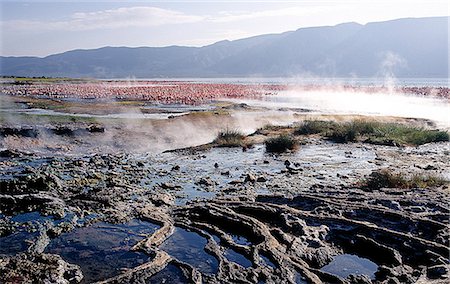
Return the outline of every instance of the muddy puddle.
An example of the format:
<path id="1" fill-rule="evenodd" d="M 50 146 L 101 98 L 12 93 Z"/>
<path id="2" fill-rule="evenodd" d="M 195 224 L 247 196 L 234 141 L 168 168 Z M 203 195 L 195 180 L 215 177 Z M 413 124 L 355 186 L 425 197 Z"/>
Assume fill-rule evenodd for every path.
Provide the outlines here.
<path id="1" fill-rule="evenodd" d="M 41 215 L 39 212 L 27 212 L 11 216 L 0 216 L 0 219 L 8 224 L 10 228 L 14 228 L 10 234 L 8 233 L 4 236 L 0 236 L 0 255 L 14 255 L 20 253 L 26 252 L 33 243 L 39 237 L 39 231 L 43 229 L 48 224 L 52 224 L 55 222 L 62 222 L 60 221 L 55 221 L 53 217 Z"/>
<path id="2" fill-rule="evenodd" d="M 26 252 L 28 248 L 32 242 L 38 235 L 36 232 L 32 233 L 19 229 L 19 230 L 9 235 L 4 237 L 0 237 L 0 255 L 14 255 L 19 253 Z"/>
<path id="3" fill-rule="evenodd" d="M 174 233 L 164 242 L 160 248 L 165 251 L 171 256 L 178 260 L 189 264 L 196 268 L 203 273 L 208 274 L 213 274 L 217 273 L 218 266 L 218 262 L 216 258 L 205 251 L 205 247 L 207 243 L 207 239 L 194 232 L 189 231 L 180 227 L 176 227 Z"/>
<path id="4" fill-rule="evenodd" d="M 367 275 L 370 279 L 375 280 L 375 274 L 378 269 L 378 265 L 371 261 L 365 258 L 360 257 L 356 255 L 348 254 L 343 254 L 335 257 L 330 263 L 320 269 L 323 271 L 341 277 L 345 279 L 351 274 L 358 275 Z"/>
<path id="5" fill-rule="evenodd" d="M 278 268 L 277 267 L 268 257 L 263 255 L 262 253 L 260 256 L 260 257 L 262 261 L 263 265 L 270 267 L 274 269 Z"/>
<path id="6" fill-rule="evenodd" d="M 245 268 L 251 267 L 252 266 L 252 262 L 247 258 L 243 255 L 237 252 L 232 249 L 227 249 L 226 251 L 225 249 L 224 255 L 228 260 L 236 263 L 240 265 Z"/>
<path id="7" fill-rule="evenodd" d="M 230 235 L 233 241 L 237 244 L 245 246 L 251 245 L 251 243 L 248 239 L 243 236 L 231 234 L 232 235 Z"/>
<path id="8" fill-rule="evenodd" d="M 52 240 L 45 250 L 49 253 L 59 254 L 67 262 L 79 265 L 84 275 L 83 283 L 89 283 L 114 276 L 122 272 L 151 260 L 149 256 L 141 252 L 129 251 L 137 242 L 154 233 L 158 226 L 148 222 L 137 220 L 133 220 L 126 223 L 120 224 L 112 224 L 103 222 L 99 222 L 89 226 L 75 229 Z"/>
<path id="9" fill-rule="evenodd" d="M 35 243 L 41 234 L 50 234 L 56 230 L 49 229 L 68 224 L 76 226 L 68 232 L 63 232 L 59 236 L 53 237 L 45 248 L 44 253 L 58 254 L 67 262 L 79 265 L 84 275 L 83 283 L 89 283 L 111 277 L 151 260 L 149 256 L 141 252 L 131 251 L 132 246 L 155 232 L 160 226 L 151 223 L 134 219 L 126 223 L 118 224 L 103 222 L 90 223 L 97 218 L 95 214 L 79 219 L 72 214 L 68 214 L 62 219 L 42 215 L 38 212 L 29 212 L 10 217 L 2 215 L 3 219 L 15 224 L 16 228 L 13 233 L 0 238 L 0 256 L 10 256 L 29 251 L 31 245 Z"/>

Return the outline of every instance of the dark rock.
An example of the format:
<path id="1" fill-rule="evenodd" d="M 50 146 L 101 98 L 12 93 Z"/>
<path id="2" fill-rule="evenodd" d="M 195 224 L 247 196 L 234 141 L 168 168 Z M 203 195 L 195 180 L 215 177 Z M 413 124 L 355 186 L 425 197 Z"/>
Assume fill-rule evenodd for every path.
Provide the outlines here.
<path id="1" fill-rule="evenodd" d="M 431 279 L 448 278 L 450 270 L 448 265 L 438 265 L 430 267 L 427 270 L 427 277 Z"/>
<path id="2" fill-rule="evenodd" d="M 58 135 L 69 136 L 73 136 L 74 134 L 74 130 L 68 127 L 64 126 L 57 126 L 57 127 L 50 130 L 53 134 Z"/>
<path id="3" fill-rule="evenodd" d="M 162 189 L 173 190 L 179 190 L 183 188 L 179 185 L 177 185 L 170 183 L 161 183 L 160 186 Z"/>
<path id="4" fill-rule="evenodd" d="M 428 165 L 423 169 L 426 170 L 438 170 L 438 168 L 432 165 Z"/>
<path id="5" fill-rule="evenodd" d="M 399 202 L 398 201 L 388 200 L 376 200 L 375 203 L 386 207 L 395 210 L 402 210 L 402 208 Z"/>
<path id="6" fill-rule="evenodd" d="M 94 124 L 93 125 L 89 125 L 87 128 L 88 132 L 93 133 L 103 133 L 105 132 L 105 128 L 103 126 Z"/>
<path id="7" fill-rule="evenodd" d="M 79 266 L 67 263 L 60 256 L 51 254 L 41 254 L 30 256 L 23 254 L 19 254 L 19 255 L 2 259 L 0 263 L 0 283 L 7 283 L 80 283 L 83 278 L 83 275 Z"/>
<path id="8" fill-rule="evenodd" d="M 74 160 L 72 163 L 74 166 L 83 167 L 85 163 L 83 160 Z"/>
<path id="9" fill-rule="evenodd" d="M 0 151 L 0 157 L 7 158 L 13 158 L 20 157 L 23 155 L 19 152 L 14 150 L 5 149 L 5 150 Z"/>
<path id="10" fill-rule="evenodd" d="M 408 209 L 412 212 L 419 213 L 424 212 L 427 210 L 424 207 L 420 206 L 410 206 Z"/>
<path id="11" fill-rule="evenodd" d="M 175 201 L 175 199 L 173 195 L 172 194 L 164 193 L 160 193 L 158 194 L 151 194 L 149 198 L 153 204 L 157 205 L 155 206 L 169 205 L 173 205 Z"/>
<path id="12" fill-rule="evenodd" d="M 256 177 L 252 174 L 248 173 L 245 178 L 244 181 L 244 182 L 248 182 L 255 183 L 256 181 Z"/>
<path id="13" fill-rule="evenodd" d="M 31 173 L 11 179 L 5 180 L 0 180 L 0 193 L 7 194 L 36 193 L 40 191 L 46 191 L 57 190 L 61 188 L 61 183 L 58 177 L 54 175 L 50 174 L 35 173 Z"/>
<path id="14" fill-rule="evenodd" d="M 30 127 L 15 128 L 9 127 L 2 127 L 4 128 L 0 128 L 0 136 L 12 136 L 10 135 L 21 136 L 26 137 L 35 138 L 38 136 L 39 132 L 38 130 Z"/>
<path id="15" fill-rule="evenodd" d="M 382 280 L 388 280 L 388 283 L 414 283 L 416 282 L 412 276 L 413 272 L 412 268 L 408 266 L 404 265 L 391 268 L 383 265 L 381 265 L 375 274 L 377 279 Z"/>
<path id="16" fill-rule="evenodd" d="M 287 170 L 290 174 L 298 174 L 298 173 L 303 171 L 303 169 L 301 168 L 297 168 L 289 166 L 286 166 Z"/>
<path id="17" fill-rule="evenodd" d="M 210 179 L 212 178 L 207 177 L 205 178 L 201 178 L 197 183 L 198 185 L 209 186 L 214 186 L 215 184 L 215 182 Z"/>
<path id="18" fill-rule="evenodd" d="M 260 176 L 255 180 L 258 182 L 266 182 L 267 180 L 264 176 Z"/>
<path id="19" fill-rule="evenodd" d="M 372 282 L 368 276 L 366 275 L 358 275 L 352 274 L 347 277 L 347 278 L 350 283 L 355 284 L 371 284 Z"/>

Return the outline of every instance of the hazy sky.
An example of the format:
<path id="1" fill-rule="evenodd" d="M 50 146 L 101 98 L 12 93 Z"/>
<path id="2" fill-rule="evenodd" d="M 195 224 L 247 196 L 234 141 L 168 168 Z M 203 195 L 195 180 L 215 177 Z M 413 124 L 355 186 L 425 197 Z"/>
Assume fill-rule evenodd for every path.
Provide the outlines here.
<path id="1" fill-rule="evenodd" d="M 226 39 L 231 40 L 267 33 L 279 33 L 304 27 L 330 25 L 353 21 L 363 24 L 369 22 L 408 17 L 449 16 L 449 0 L 358 0 L 272 1 L 137 1 L 16 1 L 0 0 L 1 15 L 0 28 L 0 54 L 6 56 L 19 56 L 23 55 L 44 56 L 73 49 L 85 49 L 106 46 L 158 46 L 177 45 L 202 46 Z"/>

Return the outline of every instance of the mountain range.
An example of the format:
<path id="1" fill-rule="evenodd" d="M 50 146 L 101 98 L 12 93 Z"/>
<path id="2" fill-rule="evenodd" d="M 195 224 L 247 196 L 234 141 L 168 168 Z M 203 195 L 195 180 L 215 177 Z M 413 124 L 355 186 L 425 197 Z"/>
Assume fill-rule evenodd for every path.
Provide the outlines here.
<path id="1" fill-rule="evenodd" d="M 74 50 L 43 57 L 0 57 L 0 76 L 31 76 L 117 78 L 135 77 L 140 78 L 175 77 L 233 77 L 256 76 L 262 77 L 287 76 L 350 77 L 381 77 L 390 76 L 416 78 L 449 78 L 448 21 L 450 17 L 431 17 L 429 18 L 408 18 L 364 24 L 348 23 L 331 26 L 304 28 L 279 34 L 268 34 L 230 41 L 226 40 L 202 47 L 171 46 L 163 47 L 104 47 L 96 49 Z"/>

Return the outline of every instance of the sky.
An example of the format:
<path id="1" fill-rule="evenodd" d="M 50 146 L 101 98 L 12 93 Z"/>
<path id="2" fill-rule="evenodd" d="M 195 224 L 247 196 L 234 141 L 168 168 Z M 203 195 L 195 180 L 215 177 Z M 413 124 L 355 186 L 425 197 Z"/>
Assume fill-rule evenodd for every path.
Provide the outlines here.
<path id="1" fill-rule="evenodd" d="M 74 49 L 88 49 L 106 46 L 127 46 L 131 47 L 180 45 L 189 46 L 202 46 L 223 40 L 233 40 L 262 34 L 286 32 L 305 27 L 333 25 L 346 22 L 356 22 L 362 24 L 379 21 L 410 17 L 450 16 L 448 0 L 340 0 L 258 1 L 188 1 L 101 1 L 42 1 L 0 0 L 0 56 L 37 56 L 41 57 Z"/>

